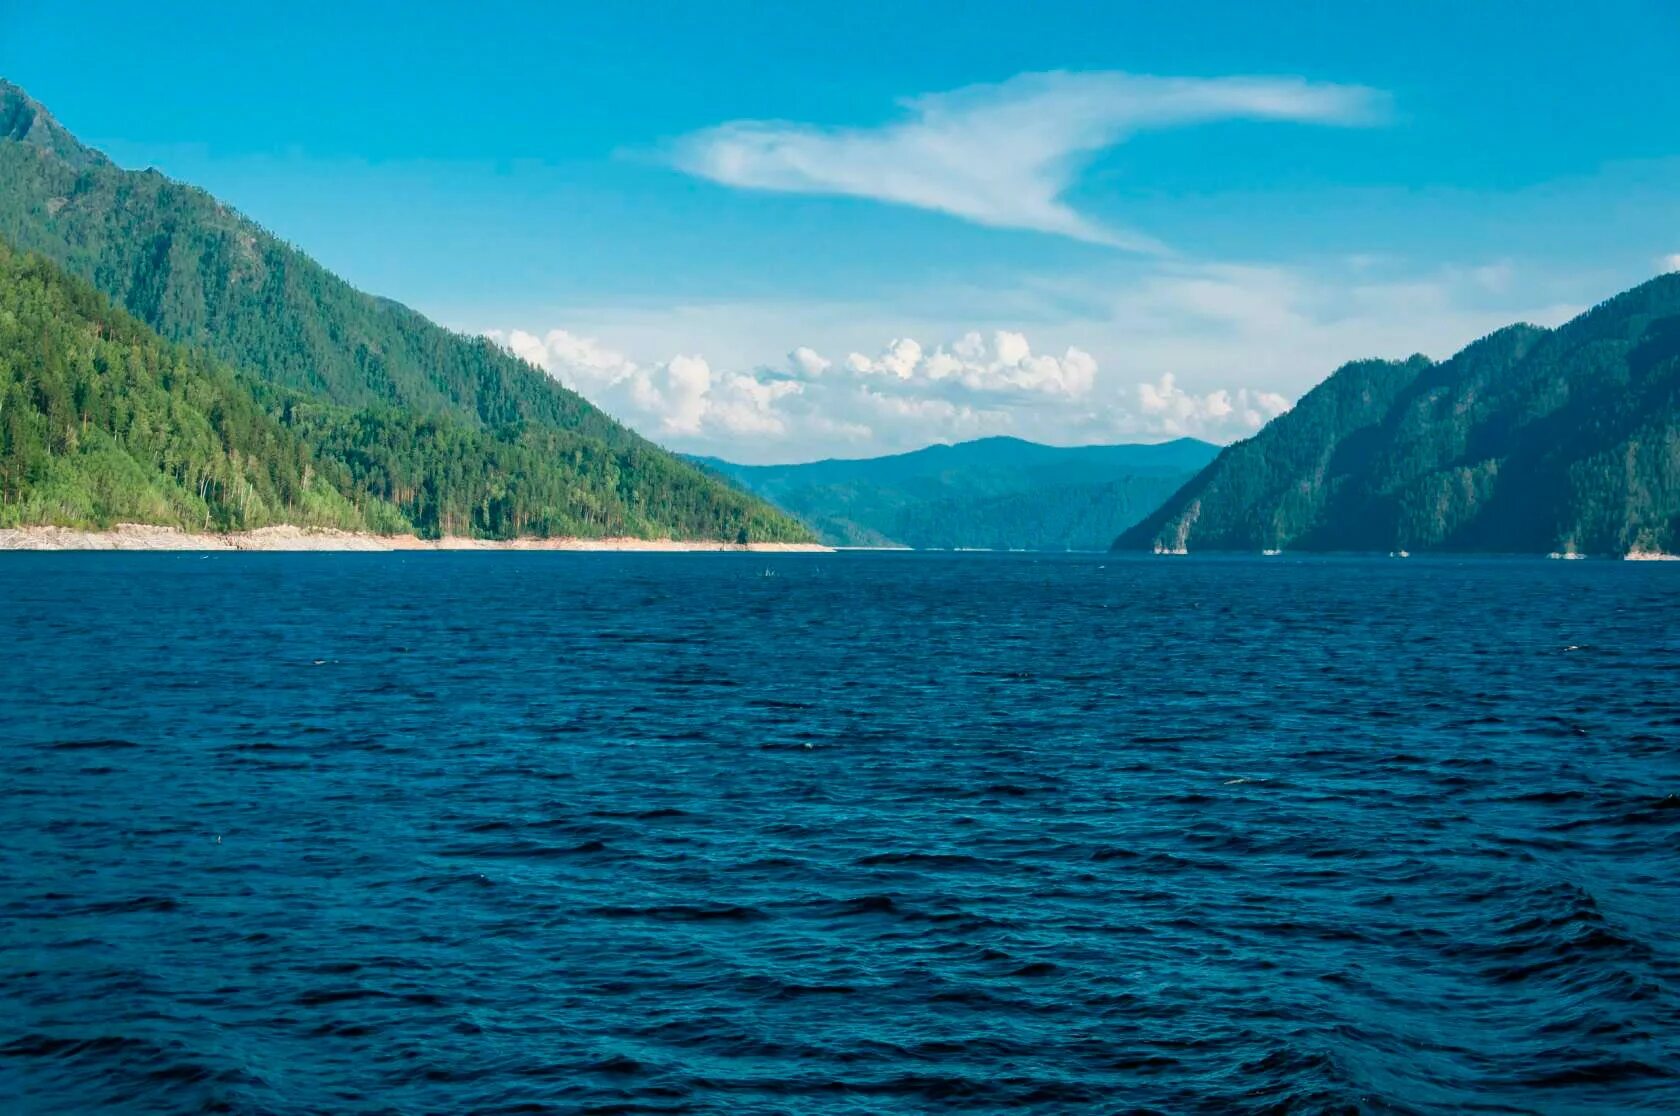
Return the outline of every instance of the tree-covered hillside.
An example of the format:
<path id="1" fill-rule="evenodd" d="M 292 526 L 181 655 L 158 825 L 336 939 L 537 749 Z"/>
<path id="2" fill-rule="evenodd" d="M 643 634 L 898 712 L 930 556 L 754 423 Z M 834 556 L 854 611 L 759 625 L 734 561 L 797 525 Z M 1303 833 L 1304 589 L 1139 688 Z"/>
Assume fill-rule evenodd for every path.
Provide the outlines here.
<path id="1" fill-rule="evenodd" d="M 426 417 L 388 408 L 352 411 L 293 396 L 280 396 L 276 413 L 319 454 L 344 470 L 351 490 L 392 503 L 426 536 L 523 537 L 616 537 L 712 539 L 728 542 L 806 542 L 812 537 L 802 525 L 754 497 L 720 483 L 672 455 L 640 441 L 614 447 L 571 432 L 534 424 L 516 424 L 486 432 L 447 417 Z"/>
<path id="2" fill-rule="evenodd" d="M 39 252 L 92 284 L 165 337 L 203 349 L 280 386 L 298 389 L 346 406 L 395 406 L 423 414 L 451 414 L 479 426 L 529 421 L 565 428 L 615 444 L 636 438 L 571 391 L 486 340 L 452 333 L 396 302 L 360 292 L 299 251 L 196 187 L 173 181 L 154 170 L 127 171 L 80 143 L 18 87 L 0 81 L 0 236 L 19 249 Z"/>
<path id="3" fill-rule="evenodd" d="M 127 520 L 196 528 L 252 528 L 279 522 L 357 529 L 403 526 L 396 510 L 373 502 L 360 510 L 328 478 L 299 437 L 262 408 L 231 372 L 205 356 L 166 343 L 89 287 L 71 280 L 42 258 L 18 254 L 0 242 L 0 526 L 34 523 L 99 526 Z"/>
<path id="4" fill-rule="evenodd" d="M 1118 539 L 1116 548 L 1172 550 L 1306 550 L 1626 553 L 1631 550 L 1680 548 L 1680 275 L 1665 275 L 1612 299 L 1553 331 L 1518 324 L 1490 335 L 1438 365 L 1418 356 L 1401 363 L 1370 361 L 1345 366 L 1249 441 L 1231 446 L 1164 506 Z"/>
<path id="5" fill-rule="evenodd" d="M 389 408 L 351 410 L 256 381 L 193 349 L 166 342 L 92 288 L 39 256 L 18 253 L 0 241 L 0 525 L 51 524 L 100 527 L 130 521 L 234 531 L 281 523 L 372 531 L 489 537 L 630 535 L 788 542 L 808 537 L 798 524 L 661 451 L 635 443 L 614 448 L 570 432 L 526 424 L 489 432 L 448 417 L 422 417 Z"/>
<path id="6" fill-rule="evenodd" d="M 395 302 L 362 293 L 204 192 L 155 173 L 126 171 L 78 141 L 21 90 L 0 80 L 0 240 L 41 255 L 93 286 L 163 337 L 208 355 L 258 381 L 241 390 L 342 473 L 333 483 L 353 499 L 384 497 L 421 533 L 661 536 L 782 541 L 809 537 L 796 523 L 627 430 L 577 395 L 486 340 L 451 333 Z M 105 519 L 73 500 L 77 522 Z M 30 353 L 15 356 L 20 375 L 29 374 Z M 27 513 L 8 502 L 6 513 L 14 519 Z"/>
<path id="7" fill-rule="evenodd" d="M 703 463 L 806 522 L 823 541 L 834 545 L 1057 550 L 1102 550 L 1118 533 L 1154 508 L 1217 452 L 1214 446 L 1188 438 L 1158 445 L 1055 447 L 995 436 L 952 446 L 933 446 L 909 453 L 859 460 L 828 460 L 796 465 L 744 466 L 707 458 Z"/>

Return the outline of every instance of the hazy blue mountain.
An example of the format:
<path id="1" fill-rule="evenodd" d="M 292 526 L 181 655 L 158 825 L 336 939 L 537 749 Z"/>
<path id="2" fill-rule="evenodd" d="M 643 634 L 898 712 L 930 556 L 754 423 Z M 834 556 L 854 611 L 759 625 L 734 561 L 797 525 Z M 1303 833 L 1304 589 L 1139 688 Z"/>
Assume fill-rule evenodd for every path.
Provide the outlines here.
<path id="1" fill-rule="evenodd" d="M 1097 550 L 1106 548 L 1116 534 L 1151 511 L 1217 453 L 1217 447 L 1190 438 L 1153 445 L 1053 447 L 1008 437 L 994 437 L 953 445 L 939 445 L 904 454 L 857 460 L 832 459 L 796 465 L 744 466 L 709 457 L 696 460 L 807 523 L 826 543 L 849 546 L 970 547 L 1000 549 Z"/>
<path id="2" fill-rule="evenodd" d="M 1118 538 L 1116 548 L 1169 550 L 1453 551 L 1610 554 L 1680 548 L 1680 274 L 1669 274 L 1617 296 L 1554 330 L 1518 324 L 1496 332 L 1439 364 L 1417 355 L 1404 362 L 1366 361 L 1344 366 L 1253 438 L 1229 447 L 1160 508 Z"/>

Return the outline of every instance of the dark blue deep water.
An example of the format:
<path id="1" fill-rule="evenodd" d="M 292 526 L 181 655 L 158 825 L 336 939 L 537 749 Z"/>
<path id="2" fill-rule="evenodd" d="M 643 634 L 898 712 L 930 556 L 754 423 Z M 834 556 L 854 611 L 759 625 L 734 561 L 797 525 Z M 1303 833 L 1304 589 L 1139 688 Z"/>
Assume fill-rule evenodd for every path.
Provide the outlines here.
<path id="1" fill-rule="evenodd" d="M 0 1112 L 637 1112 L 973 1112 L 1680 1112 L 1680 565 L 1613 563 L 862 555 L 9 555 L 0 555 Z"/>

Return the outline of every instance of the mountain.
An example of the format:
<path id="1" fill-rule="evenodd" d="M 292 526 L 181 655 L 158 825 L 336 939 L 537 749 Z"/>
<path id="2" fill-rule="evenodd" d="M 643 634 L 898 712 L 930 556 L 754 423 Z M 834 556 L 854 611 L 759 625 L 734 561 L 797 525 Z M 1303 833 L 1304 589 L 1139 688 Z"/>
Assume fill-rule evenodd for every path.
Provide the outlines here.
<path id="1" fill-rule="evenodd" d="M 1216 447 L 1189 438 L 1158 445 L 1123 445 L 1058 448 L 1006 437 L 994 437 L 953 445 L 939 445 L 904 454 L 860 460 L 826 460 L 798 465 L 744 466 L 706 457 L 695 460 L 802 520 L 830 545 L 1062 550 L 1105 549 L 1116 533 L 1148 513 L 1216 454 Z"/>
<path id="2" fill-rule="evenodd" d="M 501 440 L 465 424 L 388 409 L 352 410 L 272 387 L 192 348 L 168 342 L 98 292 L 38 255 L 18 253 L 0 241 L 0 526 L 47 524 L 100 527 L 130 521 L 197 529 L 242 530 L 282 523 L 390 533 L 579 536 L 623 534 L 786 541 L 808 537 L 800 525 L 661 452 L 618 448 L 553 428 L 530 427 Z"/>
<path id="3" fill-rule="evenodd" d="M 454 334 L 396 302 L 364 294 L 199 188 L 174 182 L 154 170 L 127 171 L 81 145 L 22 89 L 0 81 L 0 236 L 19 249 L 39 252 L 90 282 L 166 338 L 193 345 L 277 384 L 348 406 L 392 405 L 423 414 L 448 414 L 483 427 L 525 420 L 571 429 L 610 442 L 635 438 L 587 402 L 483 338 Z"/>
<path id="4" fill-rule="evenodd" d="M 356 529 L 401 525 L 396 509 L 371 500 L 364 513 L 330 480 L 301 439 L 261 407 L 232 373 L 212 359 L 167 343 L 85 284 L 71 279 L 41 257 L 19 254 L 0 242 L 0 526 L 39 522 L 100 525 L 127 519 L 186 527 L 261 527 L 277 522 Z"/>
<path id="5" fill-rule="evenodd" d="M 1344 366 L 1255 436 L 1228 448 L 1153 514 L 1118 537 L 1116 549 L 1190 550 L 1429 551 L 1614 554 L 1680 548 L 1680 274 L 1669 274 L 1617 296 L 1554 330 L 1517 324 L 1481 339 L 1447 360 L 1365 361 Z"/>
<path id="6" fill-rule="evenodd" d="M 237 370 L 247 393 L 302 440 L 337 460 L 361 490 L 389 501 L 421 533 L 637 535 L 782 540 L 807 537 L 794 522 L 634 434 L 555 381 L 485 340 L 449 332 L 398 303 L 364 294 L 208 194 L 150 171 L 126 171 L 82 144 L 19 88 L 0 81 L 0 241 L 42 256 L 96 288 L 154 332 Z"/>

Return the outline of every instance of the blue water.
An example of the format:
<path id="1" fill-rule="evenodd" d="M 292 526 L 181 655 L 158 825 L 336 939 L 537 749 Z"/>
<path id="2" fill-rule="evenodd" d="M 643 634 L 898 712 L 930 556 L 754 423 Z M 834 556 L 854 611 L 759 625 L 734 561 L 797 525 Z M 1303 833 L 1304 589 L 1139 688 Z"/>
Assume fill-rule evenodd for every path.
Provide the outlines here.
<path id="1" fill-rule="evenodd" d="M 895 555 L 9 555 L 0 555 L 0 763 L 0 1112 L 933 1112 L 1675 1112 L 1680 1094 L 1680 567 L 1659 564 Z"/>

